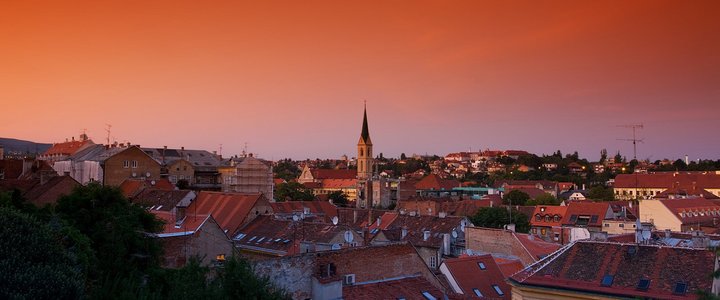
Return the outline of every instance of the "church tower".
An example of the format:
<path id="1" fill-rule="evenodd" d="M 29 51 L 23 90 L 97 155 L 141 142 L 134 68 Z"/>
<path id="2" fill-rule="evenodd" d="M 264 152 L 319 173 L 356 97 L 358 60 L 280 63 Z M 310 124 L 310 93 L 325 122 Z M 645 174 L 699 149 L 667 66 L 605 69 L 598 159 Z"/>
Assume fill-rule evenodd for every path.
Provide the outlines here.
<path id="1" fill-rule="evenodd" d="M 369 133 L 367 118 L 366 108 L 365 106 L 364 112 L 362 129 L 359 141 L 357 145 L 358 149 L 357 162 L 357 176 L 359 180 L 367 180 L 371 179 L 373 170 L 372 145 Z"/>

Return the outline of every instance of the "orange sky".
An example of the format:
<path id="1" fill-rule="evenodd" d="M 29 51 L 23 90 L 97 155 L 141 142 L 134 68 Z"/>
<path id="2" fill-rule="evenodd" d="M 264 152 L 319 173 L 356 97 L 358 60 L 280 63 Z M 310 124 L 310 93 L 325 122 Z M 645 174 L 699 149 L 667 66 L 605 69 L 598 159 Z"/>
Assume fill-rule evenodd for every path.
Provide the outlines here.
<path id="1" fill-rule="evenodd" d="M 514 148 L 540 153 L 580 151 L 580 155 L 596 159 L 601 148 L 632 155 L 632 145 L 616 139 L 630 137 L 630 131 L 615 125 L 643 122 L 645 142 L 639 146 L 639 158 L 720 158 L 719 120 L 720 104 L 720 1 L 244 1 L 6 1 L 0 4 L 0 136 L 55 143 L 84 130 L 97 142 L 105 141 L 105 124 L 112 124 L 113 139 L 147 146 L 216 149 L 223 143 L 223 155 L 238 154 L 247 141 L 249 150 L 269 159 L 353 156 L 361 125 L 363 99 L 367 99 L 371 134 L 377 152 L 393 157 L 402 153 L 442 153 L 482 148 Z"/>

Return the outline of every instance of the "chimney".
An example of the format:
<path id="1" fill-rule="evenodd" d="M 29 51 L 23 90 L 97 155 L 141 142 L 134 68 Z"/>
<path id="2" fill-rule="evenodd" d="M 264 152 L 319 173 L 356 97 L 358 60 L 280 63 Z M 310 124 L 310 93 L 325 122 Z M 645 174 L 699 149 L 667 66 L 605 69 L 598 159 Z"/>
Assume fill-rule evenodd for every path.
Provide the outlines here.
<path id="1" fill-rule="evenodd" d="M 401 239 L 403 239 L 407 236 L 408 232 L 408 231 L 407 227 L 402 227 L 401 232 Z"/>
<path id="2" fill-rule="evenodd" d="M 381 224 L 381 217 L 378 217 L 376 221 L 376 226 L 380 226 Z"/>
<path id="3" fill-rule="evenodd" d="M 665 229 L 665 238 L 671 238 L 671 230 L 669 229 Z"/>
<path id="4" fill-rule="evenodd" d="M 438 218 L 444 218 L 448 215 L 447 214 L 446 212 L 439 212 L 438 216 L 440 217 Z"/>
<path id="5" fill-rule="evenodd" d="M 685 164 L 688 165 L 689 165 L 689 156 L 687 155 L 685 155 Z"/>
<path id="6" fill-rule="evenodd" d="M 186 207 L 176 207 L 176 224 L 181 224 L 186 215 Z"/>
<path id="7" fill-rule="evenodd" d="M 445 255 L 450 255 L 450 234 L 446 233 L 443 234 L 442 254 Z"/>
<path id="8" fill-rule="evenodd" d="M 429 239 L 431 232 L 429 230 L 425 230 L 423 233 L 423 240 L 426 241 Z"/>
<path id="9" fill-rule="evenodd" d="M 4 160 L 4 146 L 2 145 L 0 145 L 0 160 Z"/>
<path id="10" fill-rule="evenodd" d="M 184 151 L 184 146 L 181 146 L 181 151 Z"/>

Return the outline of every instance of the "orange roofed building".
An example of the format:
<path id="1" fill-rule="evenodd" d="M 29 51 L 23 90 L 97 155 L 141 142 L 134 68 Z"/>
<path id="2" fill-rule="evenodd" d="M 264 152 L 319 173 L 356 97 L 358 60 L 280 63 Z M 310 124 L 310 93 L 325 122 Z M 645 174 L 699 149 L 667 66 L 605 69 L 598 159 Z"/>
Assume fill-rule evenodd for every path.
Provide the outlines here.
<path id="1" fill-rule="evenodd" d="M 195 214 L 212 214 L 215 219 L 222 229 L 228 236 L 232 236 L 243 226 L 251 221 L 260 214 L 272 214 L 273 212 L 270 202 L 264 195 L 259 193 L 255 194 L 224 193 L 220 192 L 210 192 L 202 191 L 197 194 L 197 198 L 186 208 L 186 213 L 189 217 Z"/>
<path id="2" fill-rule="evenodd" d="M 552 255 L 512 276 L 509 281 L 512 286 L 512 298 L 517 300 L 528 299 L 699 299 L 698 291 L 717 296 L 720 282 L 711 275 L 717 269 L 716 254 L 712 250 L 630 244 L 584 241 L 579 241 L 568 245 Z"/>
<path id="3" fill-rule="evenodd" d="M 164 250 L 162 265 L 169 268 L 180 268 L 184 266 L 190 258 L 195 257 L 200 258 L 203 265 L 210 265 L 216 263 L 222 263 L 226 256 L 233 256 L 233 245 L 228 237 L 222 230 L 212 216 L 207 214 L 201 214 L 187 215 L 179 220 L 177 215 L 168 211 L 156 211 L 151 211 L 158 219 L 162 220 L 165 224 L 161 233 L 155 235 L 160 240 Z"/>

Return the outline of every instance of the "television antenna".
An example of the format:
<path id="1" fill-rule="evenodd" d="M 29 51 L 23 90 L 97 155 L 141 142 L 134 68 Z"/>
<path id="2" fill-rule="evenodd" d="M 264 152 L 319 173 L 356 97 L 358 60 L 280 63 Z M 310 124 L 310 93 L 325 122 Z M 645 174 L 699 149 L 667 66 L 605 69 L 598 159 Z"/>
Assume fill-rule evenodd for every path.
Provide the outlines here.
<path id="1" fill-rule="evenodd" d="M 637 161 L 637 142 L 644 142 L 644 139 L 638 139 L 636 136 L 636 129 L 643 129 L 645 125 L 641 124 L 619 125 L 617 127 L 630 128 L 632 129 L 632 139 L 618 139 L 616 140 L 625 141 L 631 141 L 633 144 L 633 159 Z"/>

